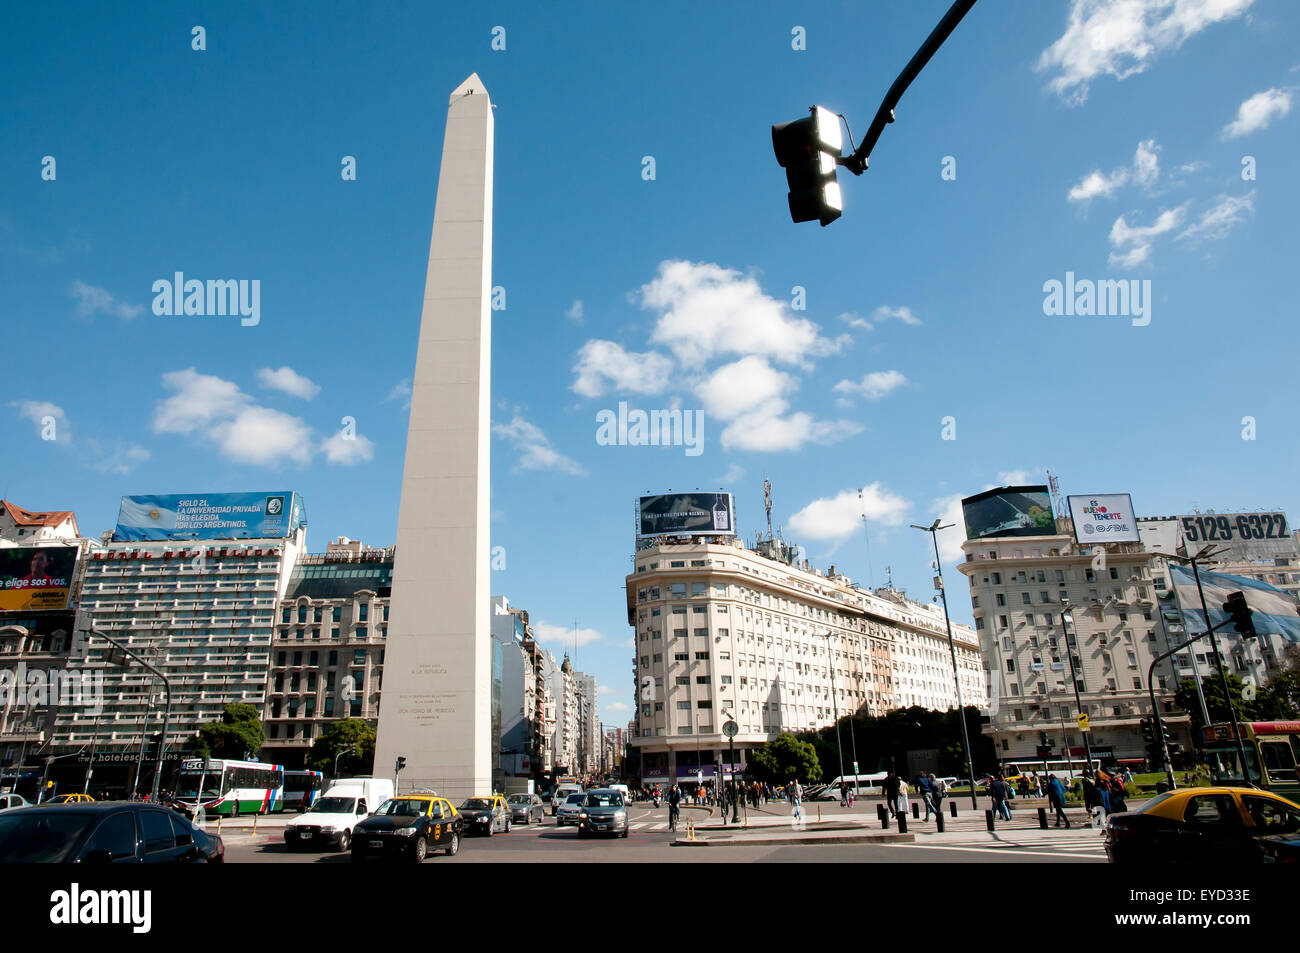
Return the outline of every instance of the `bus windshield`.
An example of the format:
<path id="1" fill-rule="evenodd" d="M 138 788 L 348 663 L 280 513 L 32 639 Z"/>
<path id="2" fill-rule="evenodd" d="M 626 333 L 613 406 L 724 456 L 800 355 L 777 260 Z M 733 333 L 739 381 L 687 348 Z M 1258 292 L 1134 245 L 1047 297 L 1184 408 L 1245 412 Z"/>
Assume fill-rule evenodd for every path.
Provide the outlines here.
<path id="1" fill-rule="evenodd" d="M 204 775 L 199 772 L 185 771 L 180 773 L 176 788 L 176 796 L 182 799 L 193 799 L 198 797 L 198 786 L 202 775 L 203 787 L 202 795 L 203 799 L 218 798 L 221 794 L 221 775 L 211 770 Z"/>
<path id="2" fill-rule="evenodd" d="M 1236 744 L 1207 747 L 1206 754 L 1213 781 L 1220 784 L 1236 783 L 1241 784 L 1244 780 Z M 1260 781 L 1260 773 L 1253 746 L 1250 742 L 1243 742 L 1251 781 Z"/>

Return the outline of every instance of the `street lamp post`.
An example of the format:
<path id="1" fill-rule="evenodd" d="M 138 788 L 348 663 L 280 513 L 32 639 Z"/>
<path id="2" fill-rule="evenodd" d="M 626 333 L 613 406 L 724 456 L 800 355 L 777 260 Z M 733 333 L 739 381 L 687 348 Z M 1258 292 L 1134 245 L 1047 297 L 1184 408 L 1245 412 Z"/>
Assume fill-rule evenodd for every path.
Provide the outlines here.
<path id="1" fill-rule="evenodd" d="M 1070 643 L 1070 637 L 1068 626 L 1073 620 L 1072 614 L 1073 604 L 1067 602 L 1062 605 L 1061 620 L 1066 650 L 1069 658 L 1072 684 L 1076 701 L 1076 711 L 1081 717 L 1084 713 L 1082 707 L 1074 658 L 1074 650 Z M 1092 770 L 1092 759 L 1089 738 L 1090 732 L 1084 730 L 1080 724 L 1080 732 L 1083 740 L 1085 751 L 1085 775 L 1090 774 Z"/>
<path id="2" fill-rule="evenodd" d="M 837 746 L 839 762 L 839 776 L 842 785 L 844 781 L 844 769 L 842 745 L 834 678 L 834 659 L 830 652 L 830 644 L 831 632 L 823 635 L 827 638 L 828 658 L 830 675 L 832 704 L 836 730 Z"/>
<path id="3" fill-rule="evenodd" d="M 345 754 L 353 751 L 359 758 L 360 754 L 359 745 L 353 745 L 339 751 L 336 755 L 334 763 L 333 778 L 337 779 L 338 775 L 338 763 L 340 758 Z"/>
<path id="4" fill-rule="evenodd" d="M 956 524 L 941 525 L 941 520 L 936 518 L 931 526 L 927 527 L 911 524 L 912 528 L 931 534 L 935 553 L 936 584 L 941 595 L 956 689 L 964 752 L 967 764 L 972 810 L 978 810 L 971 748 L 968 735 L 957 659 L 941 569 L 941 562 L 937 545 L 937 531 L 950 527 Z"/>

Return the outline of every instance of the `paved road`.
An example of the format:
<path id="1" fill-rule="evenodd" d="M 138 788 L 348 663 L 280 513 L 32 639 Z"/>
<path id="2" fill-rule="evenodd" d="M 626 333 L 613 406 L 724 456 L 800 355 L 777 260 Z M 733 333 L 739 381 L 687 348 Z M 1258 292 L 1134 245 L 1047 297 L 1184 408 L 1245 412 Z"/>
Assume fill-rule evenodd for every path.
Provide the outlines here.
<path id="1" fill-rule="evenodd" d="M 549 817 L 544 824 L 514 827 L 510 834 L 464 839 L 458 857 L 434 856 L 427 864 L 556 862 L 561 863 L 664 863 L 835 862 L 956 863 L 1010 862 L 1015 863 L 1073 863 L 1106 862 L 1096 830 L 1046 831 L 1007 828 L 991 834 L 982 829 L 952 830 L 942 836 L 933 832 L 933 826 L 913 825 L 918 837 L 914 844 L 775 845 L 770 844 L 718 847 L 676 846 L 667 828 L 665 808 L 657 812 L 636 806 L 631 809 L 631 824 L 628 839 L 580 839 L 573 827 L 558 828 Z M 253 838 L 227 832 L 227 858 L 228 862 L 275 863 L 351 863 L 346 853 L 287 852 L 277 829 Z M 833 818 L 840 810 L 837 804 L 823 805 L 823 817 Z M 874 816 L 874 808 L 855 803 L 854 815 L 861 806 L 866 814 Z M 705 812 L 692 810 L 686 813 L 703 819 Z"/>

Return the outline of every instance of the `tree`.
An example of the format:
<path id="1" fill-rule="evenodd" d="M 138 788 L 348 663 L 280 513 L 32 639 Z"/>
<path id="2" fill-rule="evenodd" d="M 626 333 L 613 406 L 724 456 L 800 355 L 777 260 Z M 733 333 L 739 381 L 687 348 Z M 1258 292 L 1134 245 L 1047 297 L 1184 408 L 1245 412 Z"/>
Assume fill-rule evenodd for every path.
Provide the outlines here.
<path id="1" fill-rule="evenodd" d="M 749 765 L 750 772 L 759 780 L 782 784 L 795 780 L 807 783 L 820 781 L 823 775 L 814 746 L 808 742 L 800 740 L 790 733 L 781 733 L 777 738 L 754 751 L 751 755 Z"/>
<path id="2" fill-rule="evenodd" d="M 1228 723 L 1231 718 L 1228 703 L 1223 694 L 1221 679 L 1216 674 L 1202 679 L 1201 686 L 1207 708 L 1212 722 L 1217 724 Z M 1189 678 L 1180 681 L 1178 690 L 1175 694 L 1175 703 L 1190 715 L 1193 738 L 1203 739 L 1204 724 L 1194 682 Z M 1243 683 L 1241 678 L 1234 674 L 1227 674 L 1227 680 L 1230 694 L 1238 721 L 1249 721 L 1262 720 L 1260 709 L 1260 694 L 1252 701 L 1245 701 L 1242 697 Z"/>
<path id="3" fill-rule="evenodd" d="M 339 769 L 341 773 L 346 769 L 351 774 L 372 774 L 376 740 L 376 730 L 362 719 L 343 719 L 330 723 L 314 742 L 308 755 L 307 764 L 312 769 L 332 773 L 335 766 L 335 758 L 342 752 L 352 752 L 359 747 L 360 757 L 354 753 L 344 754 L 339 760 Z"/>
<path id="4" fill-rule="evenodd" d="M 206 723 L 200 727 L 193 745 L 195 753 L 201 757 L 211 757 L 241 760 L 258 754 L 265 741 L 265 734 L 255 705 L 242 703 L 224 704 L 221 721 Z"/>

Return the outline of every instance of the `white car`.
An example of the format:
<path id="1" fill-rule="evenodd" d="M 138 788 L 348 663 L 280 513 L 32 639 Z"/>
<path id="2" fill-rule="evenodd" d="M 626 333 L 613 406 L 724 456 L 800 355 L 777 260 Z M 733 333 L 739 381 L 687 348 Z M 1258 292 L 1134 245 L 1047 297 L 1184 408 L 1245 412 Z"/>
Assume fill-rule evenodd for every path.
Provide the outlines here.
<path id="1" fill-rule="evenodd" d="M 582 812 L 586 796 L 584 792 L 570 793 L 559 806 L 556 814 L 558 826 L 572 825 L 577 826 L 579 822 L 579 816 Z"/>
<path id="2" fill-rule="evenodd" d="M 352 831 L 355 825 L 370 814 L 365 798 L 344 794 L 323 796 L 306 812 L 290 819 L 285 825 L 283 836 L 289 850 L 303 848 L 324 846 L 340 851 L 347 851 L 350 847 Z"/>
<path id="3" fill-rule="evenodd" d="M 30 802 L 20 795 L 13 793 L 0 794 L 0 811 L 31 806 Z"/>

